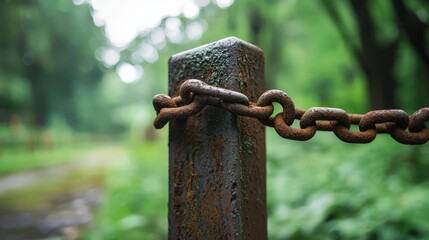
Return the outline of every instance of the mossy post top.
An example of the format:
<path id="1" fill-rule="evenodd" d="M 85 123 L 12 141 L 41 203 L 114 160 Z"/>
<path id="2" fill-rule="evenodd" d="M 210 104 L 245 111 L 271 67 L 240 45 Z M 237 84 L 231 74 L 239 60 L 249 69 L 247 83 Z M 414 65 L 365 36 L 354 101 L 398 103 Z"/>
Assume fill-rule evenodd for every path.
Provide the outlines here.
<path id="1" fill-rule="evenodd" d="M 256 84 L 264 90 L 264 58 L 262 50 L 256 46 L 234 37 L 230 37 L 198 47 L 173 55 L 169 61 L 169 90 L 170 94 L 176 90 L 172 86 L 192 78 L 204 81 L 211 85 L 222 87 L 245 93 L 251 81 Z M 258 96 L 252 90 L 249 96 L 250 100 L 256 100 Z"/>

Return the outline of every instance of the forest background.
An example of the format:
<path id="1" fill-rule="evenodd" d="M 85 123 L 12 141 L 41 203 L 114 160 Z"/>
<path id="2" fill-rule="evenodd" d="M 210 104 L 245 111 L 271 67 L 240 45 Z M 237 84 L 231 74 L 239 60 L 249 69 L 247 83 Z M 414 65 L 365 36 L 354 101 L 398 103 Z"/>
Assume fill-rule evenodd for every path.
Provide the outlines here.
<path id="1" fill-rule="evenodd" d="M 316 106 L 343 108 L 346 112 L 363 113 L 373 109 L 402 108 L 409 114 L 429 104 L 429 3 L 425 1 L 382 0 L 314 1 L 279 0 L 261 1 L 205 0 L 167 1 L 135 1 L 59 0 L 54 2 L 39 0 L 35 1 L 0 1 L 0 173 L 4 176 L 35 170 L 69 165 L 92 154 L 102 162 L 102 171 L 96 176 L 84 174 L 81 181 L 64 177 L 62 181 L 48 182 L 0 193 L 0 216 L 35 211 L 71 189 L 90 186 L 101 191 L 98 203 L 91 211 L 92 220 L 82 225 L 67 225 L 45 232 L 33 229 L 37 224 L 20 228 L 0 228 L 12 236 L 54 236 L 64 234 L 65 227 L 74 227 L 81 237 L 91 239 L 165 239 L 167 232 L 167 129 L 156 131 L 152 126 L 155 113 L 151 105 L 153 95 L 167 92 L 167 61 L 173 54 L 230 36 L 235 36 L 262 48 L 266 57 L 266 89 L 278 88 L 289 94 L 297 107 L 305 109 Z M 319 133 L 310 142 L 294 142 L 280 138 L 272 129 L 267 129 L 269 238 L 277 239 L 429 239 L 429 173 L 429 150 L 427 146 L 403 146 L 387 136 L 378 136 L 373 143 L 366 145 L 351 145 L 340 142 L 332 133 Z M 51 186 L 35 201 L 24 201 L 41 186 Z M 115 153 L 110 161 L 103 161 L 113 148 Z"/>

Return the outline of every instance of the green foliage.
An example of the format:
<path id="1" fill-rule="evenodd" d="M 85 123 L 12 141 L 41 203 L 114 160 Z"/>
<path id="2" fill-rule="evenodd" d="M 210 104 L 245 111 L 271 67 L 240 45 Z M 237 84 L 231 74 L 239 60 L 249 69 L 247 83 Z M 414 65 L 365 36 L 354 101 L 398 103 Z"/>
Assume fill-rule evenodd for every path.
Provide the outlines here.
<path id="1" fill-rule="evenodd" d="M 0 70 L 0 79 L 8 79 L 8 81 L 0 81 L 0 108 L 6 109 L 11 108 L 18 110 L 16 111 L 22 110 L 28 101 L 30 90 L 28 85 L 28 81 L 19 76 L 15 75 L 11 75 L 4 72 Z"/>
<path id="2" fill-rule="evenodd" d="M 143 135 L 150 135 L 148 129 L 155 114 L 150 104 L 153 94 L 167 92 L 167 60 L 172 54 L 232 35 L 262 47 L 266 58 L 266 88 L 278 88 L 288 93 L 300 109 L 318 106 L 340 107 L 350 112 L 366 112 L 370 103 L 369 82 L 357 52 L 365 48 L 360 35 L 359 24 L 350 1 L 237 1 L 229 8 L 220 10 L 212 0 L 208 6 L 201 9 L 198 19 L 188 19 L 182 15 L 177 16 L 181 23 L 180 30 L 186 37 L 180 43 L 166 37 L 165 46 L 155 45 L 151 39 L 151 31 L 147 31 L 127 46 L 120 49 L 107 45 L 103 29 L 94 25 L 89 4 L 76 6 L 69 0 L 52 1 L 39 0 L 35 1 L 2 1 L 0 5 L 0 56 L 0 174 L 63 163 L 79 155 L 87 147 L 73 144 L 75 131 L 99 132 L 117 137 L 129 131 L 131 138 L 128 158 L 117 162 L 108 171 L 105 194 L 94 225 L 85 236 L 89 239 L 165 239 L 167 228 L 167 153 L 166 131 L 156 142 L 140 141 Z M 268 137 L 268 184 L 269 234 L 271 239 L 427 239 L 429 235 L 428 206 L 429 186 L 426 170 L 429 165 L 427 147 L 410 147 L 399 145 L 387 137 L 380 136 L 370 145 L 349 145 L 342 143 L 329 133 L 320 133 L 310 142 L 298 143 L 281 139 L 270 130 Z M 390 71 L 397 86 L 394 94 L 400 106 L 410 112 L 427 104 L 427 66 L 400 24 L 391 3 L 400 1 L 368 1 L 375 32 L 371 39 L 381 49 L 392 44 L 398 49 Z M 129 63 L 143 67 L 144 73 L 141 81 L 129 84 L 122 83 L 114 70 L 120 63 Z M 429 22 L 427 3 L 420 1 L 408 1 L 406 6 L 423 25 Z M 159 61 L 149 62 L 135 57 L 135 53 L 141 50 L 142 44 L 152 44 L 158 51 Z M 110 48 L 120 53 L 121 60 L 108 68 L 102 65 L 102 52 Z M 192 40 L 184 34 L 190 24 L 200 24 L 205 31 L 200 39 Z M 51 149 L 42 146 L 45 133 L 57 136 L 60 143 Z M 151 30 L 167 33 L 165 18 L 159 26 Z"/>
<path id="3" fill-rule="evenodd" d="M 31 114 L 35 118 L 28 124 L 47 125 L 52 114 L 60 115 L 70 124 L 76 127 L 80 125 L 85 126 L 85 121 L 79 117 L 81 113 L 77 111 L 73 99 L 77 90 L 84 89 L 88 91 L 96 86 L 102 75 L 98 61 L 95 57 L 95 50 L 104 44 L 103 31 L 94 25 L 88 5 L 75 6 L 72 1 L 65 0 L 52 3 L 48 1 L 4 1 L 0 3 L 0 21 L 5 24 L 0 24 L 0 31 L 3 33 L 0 38 L 0 52 L 2 56 L 0 60 L 0 86 L 5 86 L 0 93 L 2 101 L 3 119 L 15 114 L 25 115 Z M 6 94 L 9 87 L 16 90 Z"/>
<path id="4" fill-rule="evenodd" d="M 165 149 L 166 143 L 166 136 L 164 133 L 162 140 L 155 142 L 142 142 L 134 140 L 128 144 L 129 154 L 127 159 L 122 159 L 114 164 L 108 172 L 106 183 L 105 195 L 101 205 L 98 211 L 97 224 L 86 234 L 86 239 L 165 239 L 167 228 L 167 201 L 168 187 L 167 157 Z"/>
<path id="5" fill-rule="evenodd" d="M 57 134 L 53 131 L 37 131 L 33 129 L 27 129 L 13 138 L 3 138 L 8 135 L 9 129 L 2 126 L 0 126 L 0 142 L 2 142 L 3 146 L 0 145 L 0 175 L 33 169 L 37 168 L 48 167 L 56 165 L 64 164 L 70 161 L 78 159 L 89 150 L 98 145 L 98 143 L 93 143 L 88 140 L 87 136 L 74 134 L 67 135 L 66 133 Z"/>
<path id="6" fill-rule="evenodd" d="M 426 239 L 429 235 L 429 221 L 425 214 L 429 209 L 429 205 L 426 199 L 429 194 L 428 175 L 421 173 L 421 169 L 429 167 L 429 162 L 426 158 L 429 152 L 423 147 L 415 147 L 399 145 L 387 136 L 380 136 L 372 143 L 368 145 L 350 145 L 343 143 L 339 143 L 335 136 L 325 133 L 321 133 L 313 140 L 305 143 L 285 141 L 281 142 L 271 132 L 268 136 L 268 191 L 269 213 L 269 229 L 270 239 L 365 239 L 369 238 L 384 239 Z"/>

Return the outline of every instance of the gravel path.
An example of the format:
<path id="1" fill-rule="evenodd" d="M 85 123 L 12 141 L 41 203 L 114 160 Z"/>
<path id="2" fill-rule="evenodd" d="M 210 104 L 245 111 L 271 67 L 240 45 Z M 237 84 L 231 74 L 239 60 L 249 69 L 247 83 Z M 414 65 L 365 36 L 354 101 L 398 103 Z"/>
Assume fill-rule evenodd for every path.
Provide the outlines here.
<path id="1" fill-rule="evenodd" d="M 0 233 L 1 239 L 19 240 L 22 239 L 44 239 L 48 238 L 65 239 L 80 239 L 81 229 L 86 227 L 93 221 L 93 212 L 99 203 L 102 195 L 102 191 L 101 187 L 87 186 L 83 186 L 76 189 L 69 189 L 65 187 L 63 192 L 42 206 L 34 206 L 34 210 L 28 211 L 22 211 L 16 210 L 5 213 L 0 213 Z M 80 159 L 62 165 L 32 170 L 21 172 L 0 177 L 0 197 L 11 190 L 18 191 L 21 189 L 27 189 L 34 185 L 41 184 L 58 184 L 63 179 L 72 174 L 83 170 L 100 171 L 108 165 L 116 161 L 120 161 L 126 159 L 126 150 L 116 147 L 114 148 L 107 148 L 97 149 L 85 155 Z M 43 188 L 40 192 L 43 194 Z"/>

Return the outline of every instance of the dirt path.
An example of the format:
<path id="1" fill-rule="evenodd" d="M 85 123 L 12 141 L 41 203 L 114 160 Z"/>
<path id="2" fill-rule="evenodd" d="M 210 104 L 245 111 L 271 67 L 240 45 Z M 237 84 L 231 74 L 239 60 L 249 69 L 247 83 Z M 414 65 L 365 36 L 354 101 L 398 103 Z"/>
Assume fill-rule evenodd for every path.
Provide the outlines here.
<path id="1" fill-rule="evenodd" d="M 40 182 L 53 181 L 64 176 L 64 175 L 83 168 L 96 168 L 101 166 L 105 166 L 113 161 L 118 160 L 121 158 L 125 158 L 125 150 L 121 148 L 116 147 L 114 148 L 103 148 L 94 150 L 84 156 L 79 160 L 72 161 L 62 165 L 50 167 L 31 170 L 12 174 L 6 176 L 0 177 L 0 194 L 6 191 L 30 186 Z"/>
<path id="2" fill-rule="evenodd" d="M 43 239 L 49 237 L 58 237 L 62 239 L 78 239 L 82 228 L 88 226 L 93 219 L 93 212 L 99 203 L 102 195 L 102 183 L 94 183 L 94 179 L 104 178 L 104 171 L 109 164 L 126 159 L 126 149 L 119 147 L 105 147 L 91 151 L 78 159 L 62 165 L 26 171 L 0 177 L 0 209 L 0 234 L 3 239 Z M 26 200 L 32 205 L 30 210 L 25 204 Z M 22 210 L 18 202 L 22 202 Z M 8 206 L 15 206 L 9 210 Z"/>

